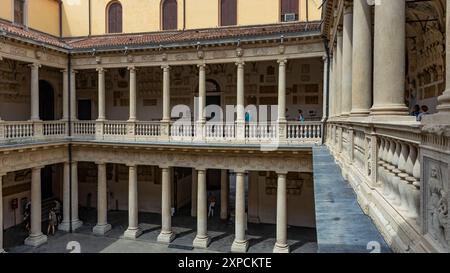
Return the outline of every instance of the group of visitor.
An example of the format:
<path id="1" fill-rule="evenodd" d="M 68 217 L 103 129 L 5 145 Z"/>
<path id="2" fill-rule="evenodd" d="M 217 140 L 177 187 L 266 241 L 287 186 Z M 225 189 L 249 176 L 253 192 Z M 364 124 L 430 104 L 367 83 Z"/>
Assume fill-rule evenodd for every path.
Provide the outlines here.
<path id="1" fill-rule="evenodd" d="M 57 200 L 54 201 L 54 205 L 50 210 L 48 216 L 48 222 L 47 235 L 50 235 L 50 230 L 52 235 L 54 235 L 57 227 L 61 222 L 62 221 L 61 210 L 61 203 Z M 25 207 L 24 214 L 24 221 L 25 227 L 29 234 L 30 232 L 31 234 L 31 204 L 32 203 L 28 202 Z"/>
<path id="2" fill-rule="evenodd" d="M 415 116 L 417 121 L 422 121 L 423 116 L 429 114 L 429 110 L 428 106 L 424 105 L 420 106 L 419 105 L 415 105 L 412 112 L 411 111 L 411 116 Z"/>

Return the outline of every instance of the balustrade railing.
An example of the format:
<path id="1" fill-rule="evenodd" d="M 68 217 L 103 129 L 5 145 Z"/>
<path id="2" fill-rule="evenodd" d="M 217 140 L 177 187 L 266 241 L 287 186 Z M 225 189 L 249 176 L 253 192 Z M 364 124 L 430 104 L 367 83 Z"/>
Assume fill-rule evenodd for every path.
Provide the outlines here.
<path id="1" fill-rule="evenodd" d="M 164 125 L 159 122 L 148 122 L 138 121 L 134 122 L 120 121 L 84 121 L 76 120 L 71 123 L 72 128 L 71 133 L 73 139 L 80 138 L 89 138 L 101 140 L 105 139 L 112 140 L 142 141 L 146 140 L 157 141 L 159 140 L 180 142 L 205 141 L 210 143 L 215 142 L 231 142 L 236 141 L 240 143 L 256 143 L 281 140 L 279 134 L 280 128 L 276 122 L 272 123 L 244 123 L 238 136 L 238 125 L 235 123 L 216 123 L 206 122 L 204 125 L 191 122 L 181 123 L 177 122 Z M 1 121 L 0 124 L 0 141 L 4 142 L 25 141 L 37 139 L 41 140 L 66 137 L 69 133 L 68 123 L 64 121 L 12 122 Z M 288 123 L 286 126 L 286 135 L 282 137 L 290 143 L 294 143 L 315 142 L 321 139 L 322 130 L 322 126 L 320 122 L 305 122 L 301 123 Z"/>

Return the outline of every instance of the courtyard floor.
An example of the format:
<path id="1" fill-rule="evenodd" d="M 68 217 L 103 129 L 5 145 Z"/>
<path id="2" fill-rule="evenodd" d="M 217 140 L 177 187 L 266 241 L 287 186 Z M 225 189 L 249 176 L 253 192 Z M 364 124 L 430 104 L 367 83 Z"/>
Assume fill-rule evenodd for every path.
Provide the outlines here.
<path id="1" fill-rule="evenodd" d="M 221 221 L 217 215 L 208 219 L 208 233 L 211 238 L 211 245 L 205 250 L 192 248 L 192 243 L 196 234 L 196 218 L 188 216 L 188 208 L 179 211 L 172 219 L 173 230 L 176 234 L 175 240 L 169 245 L 157 243 L 157 237 L 160 231 L 161 219 L 160 214 L 152 213 L 139 213 L 139 223 L 144 233 L 135 240 L 126 239 L 122 236 L 127 227 L 128 215 L 127 211 L 109 211 L 108 216 L 108 221 L 114 228 L 104 236 L 97 236 L 92 234 L 92 229 L 96 222 L 96 209 L 86 209 L 80 210 L 80 218 L 84 223 L 83 227 L 73 233 L 59 231 L 53 236 L 48 236 L 48 243 L 36 248 L 23 245 L 23 241 L 27 237 L 27 233 L 23 226 L 16 226 L 5 231 L 4 238 L 4 246 L 6 251 L 10 253 L 68 253 L 67 244 L 72 241 L 78 242 L 82 253 L 178 253 L 197 252 L 201 253 L 212 252 L 230 252 L 231 246 L 234 239 L 234 223 L 230 221 Z M 249 224 L 247 234 L 249 241 L 248 253 L 271 253 L 276 240 L 276 225 L 268 224 Z M 288 227 L 288 242 L 292 253 L 317 253 L 316 230 L 310 228 Z M 44 222 L 42 231 L 46 233 L 46 227 Z"/>

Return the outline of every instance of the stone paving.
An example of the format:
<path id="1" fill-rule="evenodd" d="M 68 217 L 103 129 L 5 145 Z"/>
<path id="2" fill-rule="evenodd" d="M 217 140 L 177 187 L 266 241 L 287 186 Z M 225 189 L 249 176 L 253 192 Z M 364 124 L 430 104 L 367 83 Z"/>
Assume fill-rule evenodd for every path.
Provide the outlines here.
<path id="1" fill-rule="evenodd" d="M 369 253 L 372 249 L 368 250 L 368 243 L 372 242 L 376 244 L 380 247 L 380 252 L 390 252 L 390 249 L 370 218 L 364 214 L 357 201 L 355 193 L 350 184 L 342 177 L 340 169 L 329 152 L 326 147 L 314 147 L 313 154 L 314 182 L 316 217 L 318 252 L 335 253 Z"/>
<path id="2" fill-rule="evenodd" d="M 196 252 L 200 253 L 215 252 L 229 252 L 234 238 L 234 223 L 220 220 L 218 216 L 208 219 L 208 233 L 211 238 L 211 243 L 207 250 L 191 248 L 196 232 L 196 219 L 187 215 L 188 209 L 180 211 L 172 220 L 173 230 L 177 235 L 174 241 L 169 245 L 159 244 L 156 240 L 160 230 L 160 214 L 152 213 L 139 213 L 139 221 L 144 232 L 137 240 L 124 239 L 122 236 L 127 227 L 128 214 L 124 211 L 109 211 L 108 220 L 114 228 L 104 236 L 93 235 L 91 231 L 96 219 L 96 209 L 80 211 L 80 217 L 84 222 L 84 226 L 72 234 L 59 231 L 53 236 L 49 236 L 48 243 L 37 248 L 28 247 L 22 244 L 27 235 L 22 226 L 5 231 L 5 250 L 10 253 L 66 253 L 71 251 L 67 249 L 67 243 L 73 241 L 80 242 L 81 253 L 183 253 Z M 276 226 L 269 224 L 248 224 L 247 236 L 249 240 L 249 253 L 271 253 L 275 244 Z M 315 229 L 292 227 L 288 227 L 288 242 L 293 253 L 316 253 L 316 240 Z"/>

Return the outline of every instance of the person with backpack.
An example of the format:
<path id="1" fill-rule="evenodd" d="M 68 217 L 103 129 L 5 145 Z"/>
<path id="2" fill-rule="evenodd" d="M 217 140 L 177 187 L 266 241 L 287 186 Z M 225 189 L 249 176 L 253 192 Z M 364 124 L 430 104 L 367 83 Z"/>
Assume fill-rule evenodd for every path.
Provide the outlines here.
<path id="1" fill-rule="evenodd" d="M 49 213 L 49 222 L 47 231 L 47 235 L 50 235 L 50 231 L 52 231 L 52 235 L 56 234 L 55 233 L 55 228 L 57 224 L 58 220 L 57 221 L 56 210 L 55 208 L 52 208 Z"/>

